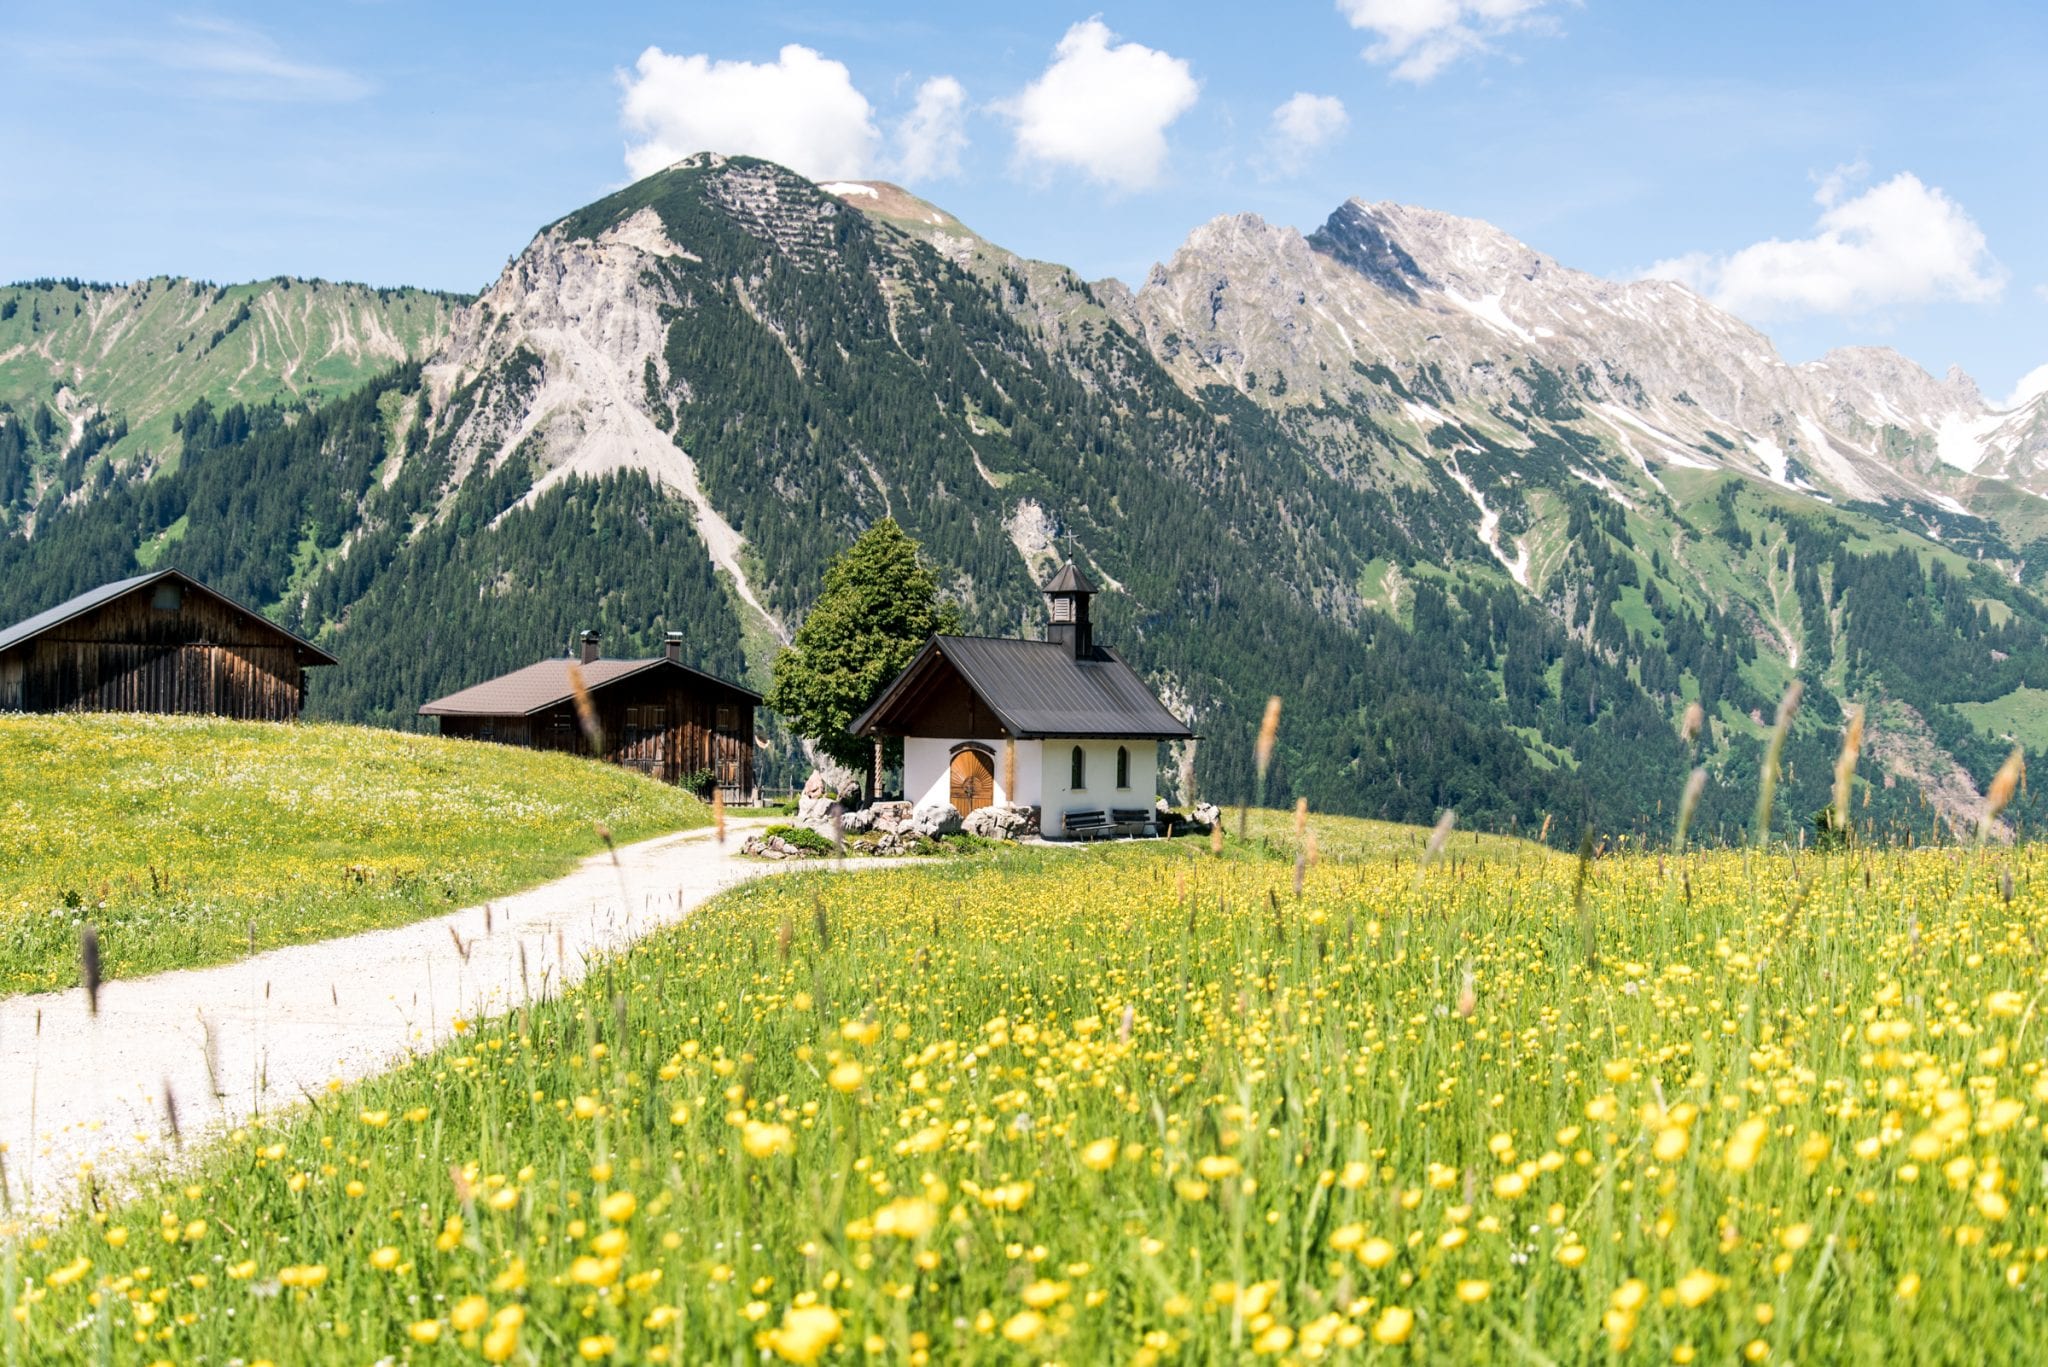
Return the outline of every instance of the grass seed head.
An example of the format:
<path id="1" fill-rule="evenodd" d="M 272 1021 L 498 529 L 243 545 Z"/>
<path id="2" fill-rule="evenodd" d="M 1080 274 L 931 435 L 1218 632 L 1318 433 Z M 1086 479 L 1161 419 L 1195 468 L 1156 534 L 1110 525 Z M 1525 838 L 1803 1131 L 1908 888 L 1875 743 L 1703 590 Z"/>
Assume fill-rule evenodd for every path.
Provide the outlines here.
<path id="1" fill-rule="evenodd" d="M 1860 704 L 1850 708 L 1840 751 L 1836 762 L 1830 818 L 1832 826 L 1839 831 L 1847 828 L 1851 787 L 1864 736 L 1865 710 Z"/>
<path id="2" fill-rule="evenodd" d="M 1277 694 L 1268 698 L 1256 740 L 1255 749 L 1256 765 L 1259 778 L 1262 784 L 1269 768 L 1277 737 L 1282 705 L 1282 700 Z"/>
<path id="3" fill-rule="evenodd" d="M 89 1016 L 97 1017 L 101 984 L 101 956 L 98 932 L 94 924 L 88 923 L 82 927 L 80 937 L 80 958 L 81 980 L 87 1000 Z"/>
<path id="4" fill-rule="evenodd" d="M 1997 772 L 1988 790 L 1985 810 L 1980 822 L 1978 836 L 1980 843 L 1989 838 L 2000 815 L 2009 804 L 2023 781 L 2025 772 L 2025 760 L 2023 748 L 2016 746 Z"/>

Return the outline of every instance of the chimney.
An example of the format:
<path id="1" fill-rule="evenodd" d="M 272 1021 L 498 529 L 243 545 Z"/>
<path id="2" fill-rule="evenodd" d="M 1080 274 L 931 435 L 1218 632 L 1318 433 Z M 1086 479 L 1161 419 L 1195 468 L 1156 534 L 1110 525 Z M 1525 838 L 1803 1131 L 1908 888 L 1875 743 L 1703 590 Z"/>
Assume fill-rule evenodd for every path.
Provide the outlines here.
<path id="1" fill-rule="evenodd" d="M 586 630 L 581 633 L 580 641 L 581 647 L 581 663 L 588 665 L 597 662 L 600 658 L 600 633 L 595 630 Z"/>
<path id="2" fill-rule="evenodd" d="M 679 631 L 671 631 L 666 633 L 664 645 L 664 658 L 671 663 L 681 664 L 683 634 Z"/>

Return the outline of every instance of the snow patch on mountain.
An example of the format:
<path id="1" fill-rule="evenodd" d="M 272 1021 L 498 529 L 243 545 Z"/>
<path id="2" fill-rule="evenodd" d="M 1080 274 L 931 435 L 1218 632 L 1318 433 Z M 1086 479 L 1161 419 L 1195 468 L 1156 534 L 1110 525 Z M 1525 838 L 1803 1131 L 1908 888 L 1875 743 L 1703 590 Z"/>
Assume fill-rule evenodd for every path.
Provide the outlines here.
<path id="1" fill-rule="evenodd" d="M 1937 454 L 1943 462 L 1959 470 L 1974 471 L 1988 454 L 1984 439 L 2000 425 L 1997 416 L 1970 418 L 1960 415 L 1949 415 L 1942 420 L 1936 430 Z"/>
<path id="2" fill-rule="evenodd" d="M 1499 291 L 1477 298 L 1467 298 L 1453 288 L 1445 288 L 1443 296 L 1457 308 L 1469 314 L 1500 333 L 1525 343 L 1533 343 L 1536 339 L 1532 333 L 1508 317 L 1503 307 L 1504 291 Z"/>
<path id="3" fill-rule="evenodd" d="M 1530 588 L 1530 552 L 1525 539 L 1516 539 L 1516 555 L 1510 558 L 1502 548 L 1499 528 L 1501 519 L 1498 511 L 1489 507 L 1483 494 L 1454 461 L 1446 464 L 1445 470 L 1472 501 L 1480 514 L 1477 535 L 1493 556 L 1508 572 L 1517 584 L 1525 589 Z"/>

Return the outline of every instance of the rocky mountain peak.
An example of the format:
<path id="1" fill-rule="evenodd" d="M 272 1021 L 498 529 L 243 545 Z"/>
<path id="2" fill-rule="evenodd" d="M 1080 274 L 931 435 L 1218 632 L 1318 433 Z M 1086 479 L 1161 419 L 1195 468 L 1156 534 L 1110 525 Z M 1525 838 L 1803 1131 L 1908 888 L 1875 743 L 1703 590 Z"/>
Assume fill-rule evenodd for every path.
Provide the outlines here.
<path id="1" fill-rule="evenodd" d="M 1483 295 L 1502 293 L 1518 281 L 1532 280 L 1547 270 L 1557 269 L 1557 263 L 1490 223 L 1432 209 L 1389 202 L 1370 204 L 1356 198 L 1348 201 L 1326 225 L 1326 232 L 1342 221 L 1342 231 L 1361 236 L 1369 230 L 1404 254 L 1420 275 L 1437 288 Z"/>
<path id="2" fill-rule="evenodd" d="M 1418 288 L 1430 288 L 1435 285 L 1381 215 L 1363 201 L 1354 197 L 1342 204 L 1308 240 L 1313 247 L 1395 295 L 1413 299 Z"/>

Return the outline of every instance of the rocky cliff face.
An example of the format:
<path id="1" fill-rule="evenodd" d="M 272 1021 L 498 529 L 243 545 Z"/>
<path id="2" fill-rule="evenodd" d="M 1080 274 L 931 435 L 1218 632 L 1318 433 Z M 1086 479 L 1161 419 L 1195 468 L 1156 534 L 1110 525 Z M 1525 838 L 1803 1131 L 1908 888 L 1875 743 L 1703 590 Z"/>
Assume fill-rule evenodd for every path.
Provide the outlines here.
<path id="1" fill-rule="evenodd" d="M 571 476 L 596 477 L 622 470 L 641 471 L 692 506 L 703 542 L 741 602 L 776 636 L 787 636 L 780 621 L 755 595 L 740 557 L 741 538 L 704 496 L 693 458 L 654 417 L 658 397 L 675 388 L 683 402 L 690 398 L 687 381 L 671 382 L 663 352 L 672 313 L 689 303 L 658 269 L 663 261 L 699 259 L 669 239 L 656 212 L 643 207 L 592 238 L 581 238 L 559 223 L 541 232 L 477 301 L 458 316 L 448 342 L 425 367 L 440 427 L 450 435 L 451 489 L 519 454 L 537 462 L 541 470 L 524 503 Z"/>
<path id="2" fill-rule="evenodd" d="M 2039 480 L 2039 413 L 1998 415 L 1960 372 L 1938 381 L 1893 351 L 1851 348 L 1799 367 L 1783 362 L 1766 336 L 1678 284 L 1652 280 L 1616 282 L 1573 270 L 1484 223 L 1416 207 L 1351 200 L 1310 236 L 1242 214 L 1205 224 L 1131 298 L 1123 316 L 1189 391 L 1220 383 L 1282 413 L 1337 407 L 1404 430 L 1418 445 L 1443 424 L 1524 430 L 1533 422 L 1591 437 L 1652 482 L 1663 467 L 1725 469 L 1833 502 L 1885 504 L 1935 531 L 1942 514 L 1964 514 L 1972 470 L 2002 479 Z"/>

